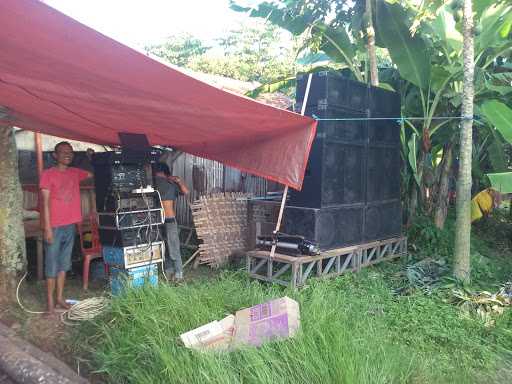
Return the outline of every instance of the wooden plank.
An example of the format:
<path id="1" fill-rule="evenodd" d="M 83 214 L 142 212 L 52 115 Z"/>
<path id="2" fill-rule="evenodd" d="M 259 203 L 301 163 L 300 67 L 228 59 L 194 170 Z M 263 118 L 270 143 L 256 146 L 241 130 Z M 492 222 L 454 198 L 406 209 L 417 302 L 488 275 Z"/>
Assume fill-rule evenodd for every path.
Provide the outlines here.
<path id="1" fill-rule="evenodd" d="M 321 274 L 324 275 L 328 274 L 332 266 L 336 260 L 337 256 L 330 258 L 327 264 L 323 270 Z"/>
<path id="2" fill-rule="evenodd" d="M 298 261 L 300 259 L 302 259 L 302 257 L 297 257 L 285 255 L 283 254 L 275 253 L 273 259 L 277 261 L 280 261 L 294 263 Z M 268 251 L 250 251 L 246 254 L 251 256 L 249 257 L 260 258 L 264 258 L 268 259 L 269 255 Z"/>
<path id="3" fill-rule="evenodd" d="M 246 256 L 246 269 L 247 273 L 251 273 L 251 269 L 252 259 L 247 253 Z"/>
<path id="4" fill-rule="evenodd" d="M 256 266 L 255 265 L 254 269 L 248 271 L 251 273 L 255 273 L 268 261 L 265 259 L 261 260 L 260 260 Z"/>
<path id="5" fill-rule="evenodd" d="M 273 274 L 272 278 L 275 279 L 277 278 L 290 269 L 290 267 L 295 264 L 291 264 L 287 263 L 282 267 L 274 274 Z"/>
<path id="6" fill-rule="evenodd" d="M 372 248 L 370 251 L 369 255 L 367 257 L 366 263 L 370 263 L 371 261 L 374 257 L 377 251 L 379 246 Z"/>
<path id="7" fill-rule="evenodd" d="M 292 289 L 296 289 L 298 280 L 297 281 L 298 264 L 294 263 L 290 265 L 292 265 L 292 273 L 291 280 L 290 284 Z"/>
<path id="8" fill-rule="evenodd" d="M 386 244 L 385 244 L 381 250 L 380 254 L 380 258 L 383 258 L 384 256 L 388 251 L 390 247 L 390 244 L 388 243 Z"/>
<path id="9" fill-rule="evenodd" d="M 353 253 L 349 254 L 351 255 L 347 255 L 346 259 L 344 261 L 342 266 L 340 270 L 340 273 L 342 273 L 346 270 L 349 263 L 351 263 L 353 255 Z M 340 255 L 340 259 L 341 257 L 346 255 Z"/>
<path id="10" fill-rule="evenodd" d="M 270 257 L 266 260 L 267 262 L 267 276 L 268 278 L 272 278 L 273 270 L 273 259 L 274 258 Z"/>
<path id="11" fill-rule="evenodd" d="M 190 256 L 190 258 L 183 264 L 183 268 L 185 268 L 191 261 L 195 259 L 195 258 L 199 253 L 201 251 L 197 250 Z"/>
<path id="12" fill-rule="evenodd" d="M 317 262 L 322 262 L 320 261 L 312 261 L 306 268 L 306 269 L 303 274 L 301 282 L 303 285 L 309 276 L 312 270 L 315 266 Z M 304 264 L 306 263 L 302 263 L 302 265 Z"/>
<path id="13" fill-rule="evenodd" d="M 401 241 L 397 241 L 394 245 L 392 245 L 391 253 L 393 254 L 397 253 L 397 251 L 399 248 L 401 244 Z"/>

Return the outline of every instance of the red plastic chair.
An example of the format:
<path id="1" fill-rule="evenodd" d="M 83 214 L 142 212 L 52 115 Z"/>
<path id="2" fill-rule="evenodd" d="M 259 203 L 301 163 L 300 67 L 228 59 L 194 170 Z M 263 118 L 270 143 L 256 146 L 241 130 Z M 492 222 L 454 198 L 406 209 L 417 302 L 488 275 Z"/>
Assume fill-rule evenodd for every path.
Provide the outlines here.
<path id="1" fill-rule="evenodd" d="M 102 257 L 102 249 L 99 238 L 98 224 L 97 217 L 96 213 L 91 213 L 89 217 L 90 222 L 91 242 L 90 246 L 86 247 L 84 242 L 85 230 L 83 224 L 81 223 L 78 224 L 78 230 L 80 238 L 80 242 L 81 250 L 83 257 L 83 289 L 88 290 L 89 276 L 90 264 L 91 260 Z M 108 273 L 107 265 L 105 265 L 105 272 Z"/>

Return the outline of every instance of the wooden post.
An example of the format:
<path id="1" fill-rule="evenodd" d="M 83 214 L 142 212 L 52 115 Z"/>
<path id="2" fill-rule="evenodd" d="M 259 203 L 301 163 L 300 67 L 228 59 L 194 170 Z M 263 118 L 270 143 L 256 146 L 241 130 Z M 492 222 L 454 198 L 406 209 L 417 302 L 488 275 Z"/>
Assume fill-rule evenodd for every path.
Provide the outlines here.
<path id="1" fill-rule="evenodd" d="M 280 228 L 282 218 L 288 192 L 288 186 L 286 185 L 284 190 L 277 222 L 276 227 L 274 231 L 274 235 L 276 235 Z M 312 78 L 311 72 L 308 77 L 307 85 L 306 87 L 304 99 L 301 110 L 301 115 L 304 116 L 307 103 L 309 95 Z M 271 260 L 274 256 L 276 248 L 276 244 L 273 244 L 271 249 L 270 256 Z"/>
<path id="2" fill-rule="evenodd" d="M 38 200 L 39 220 L 40 224 L 41 236 L 36 236 L 36 253 L 37 275 L 37 280 L 44 280 L 43 265 L 44 258 L 43 253 L 43 246 L 42 231 L 44 231 L 44 206 L 42 203 L 42 197 L 41 193 L 38 187 L 37 196 Z M 44 167 L 42 144 L 42 138 L 40 132 L 34 132 L 34 141 L 36 158 L 37 176 L 37 185 L 39 185 Z"/>
<path id="3" fill-rule="evenodd" d="M 278 218 L 274 232 L 274 235 L 276 235 L 280 228 L 281 224 L 282 216 L 283 216 L 284 208 L 288 191 L 288 186 L 285 186 L 280 207 Z M 271 260 L 274 256 L 276 248 L 276 244 L 273 244 L 271 249 L 270 256 Z"/>
<path id="4" fill-rule="evenodd" d="M 44 168 L 43 157 L 42 144 L 42 140 L 41 133 L 39 132 L 35 132 L 34 135 L 36 158 L 37 171 L 38 181 L 39 181 Z"/>

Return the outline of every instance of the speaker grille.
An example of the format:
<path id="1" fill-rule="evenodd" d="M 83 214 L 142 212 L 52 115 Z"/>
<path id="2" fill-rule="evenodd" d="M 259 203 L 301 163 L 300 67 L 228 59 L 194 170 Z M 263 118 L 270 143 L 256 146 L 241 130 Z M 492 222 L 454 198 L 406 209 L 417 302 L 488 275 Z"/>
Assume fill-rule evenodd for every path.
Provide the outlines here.
<path id="1" fill-rule="evenodd" d="M 308 239 L 316 242 L 322 250 L 326 250 L 353 244 L 360 243 L 363 239 L 363 219 L 365 207 L 362 204 L 352 206 L 315 208 L 293 207 L 286 207 L 284 214 L 283 229 L 285 233 L 303 236 Z"/>
<path id="2" fill-rule="evenodd" d="M 369 105 L 368 107 L 370 111 L 372 116 L 379 117 L 400 117 L 401 108 L 400 105 L 400 99 L 395 92 L 389 91 L 381 88 L 375 87 L 371 87 L 369 94 Z"/>
<path id="3" fill-rule="evenodd" d="M 370 144 L 383 144 L 399 146 L 400 144 L 400 131 L 399 126 L 397 122 L 393 120 L 376 120 L 368 122 L 368 140 Z"/>
<path id="4" fill-rule="evenodd" d="M 364 241 L 370 241 L 388 238 L 401 235 L 401 204 L 400 200 L 391 201 L 391 202 L 384 202 L 367 205 L 365 213 Z"/>
<path id="5" fill-rule="evenodd" d="M 322 206 L 330 206 L 334 205 L 359 203 L 364 201 L 364 162 L 365 147 L 362 145 L 348 145 L 330 141 L 325 143 L 324 148 L 324 160 L 322 168 Z"/>
<path id="6" fill-rule="evenodd" d="M 346 78 L 338 73 L 330 71 L 323 71 L 313 74 L 308 101 L 309 106 L 324 108 L 339 107 L 362 112 L 366 112 L 368 105 L 368 87 L 366 84 L 357 82 Z M 304 99 L 305 92 L 309 75 L 297 75 L 296 103 L 300 106 Z"/>
<path id="7" fill-rule="evenodd" d="M 396 120 L 400 115 L 400 98 L 395 93 L 344 78 L 337 72 L 320 72 L 313 75 L 306 115 L 333 120 L 327 121 L 319 120 L 316 138 L 314 142 L 301 192 L 292 191 L 290 201 L 291 207 L 287 208 L 284 219 L 287 233 L 298 234 L 319 243 L 322 249 L 330 249 L 365 241 L 377 240 L 401 234 L 400 175 L 400 130 Z M 297 76 L 297 106 L 301 108 L 308 76 Z M 384 117 L 392 120 L 365 120 L 366 117 Z"/>
<path id="8" fill-rule="evenodd" d="M 400 156 L 399 149 L 395 147 L 368 147 L 368 153 L 367 176 L 367 192 L 366 201 L 371 202 L 387 200 L 400 198 Z"/>

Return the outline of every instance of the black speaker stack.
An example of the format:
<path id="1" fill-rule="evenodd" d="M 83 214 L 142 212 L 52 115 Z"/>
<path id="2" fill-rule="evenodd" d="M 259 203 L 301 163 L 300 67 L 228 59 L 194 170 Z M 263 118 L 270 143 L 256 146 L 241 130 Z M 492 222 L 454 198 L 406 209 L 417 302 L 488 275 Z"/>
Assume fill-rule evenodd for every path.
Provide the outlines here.
<path id="1" fill-rule="evenodd" d="M 285 233 L 302 236 L 317 243 L 323 251 L 350 245 L 398 236 L 401 232 L 400 171 L 400 126 L 394 118 L 400 117 L 400 98 L 396 93 L 348 79 L 335 72 L 325 71 L 314 73 L 304 115 L 319 117 L 316 139 L 313 143 L 305 175 L 302 191 L 292 190 L 284 215 L 283 229 Z M 297 79 L 296 108 L 301 110 L 309 75 L 299 75 Z"/>

